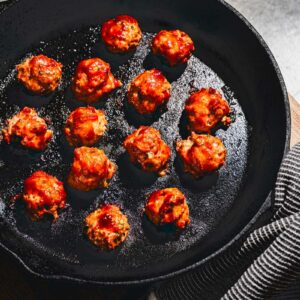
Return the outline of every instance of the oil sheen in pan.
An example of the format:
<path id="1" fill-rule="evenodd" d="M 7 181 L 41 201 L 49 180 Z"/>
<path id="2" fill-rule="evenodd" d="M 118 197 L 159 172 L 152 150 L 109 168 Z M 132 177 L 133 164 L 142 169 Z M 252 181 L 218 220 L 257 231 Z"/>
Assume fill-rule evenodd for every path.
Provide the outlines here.
<path id="1" fill-rule="evenodd" d="M 127 135 L 132 132 L 141 120 L 136 119 L 128 107 L 125 95 L 128 83 L 138 74 L 146 68 L 150 68 L 152 63 L 149 46 L 153 34 L 144 33 L 142 43 L 132 55 L 123 56 L 108 54 L 101 45 L 98 26 L 79 30 L 75 30 L 54 40 L 42 41 L 35 49 L 30 49 L 25 56 L 42 53 L 60 61 L 64 66 L 63 82 L 58 91 L 48 96 L 29 95 L 16 81 L 14 67 L 0 85 L 0 108 L 1 124 L 21 107 L 26 106 L 36 107 L 40 114 L 50 120 L 55 136 L 49 147 L 41 154 L 25 151 L 15 146 L 0 145 L 1 160 L 0 169 L 0 217 L 9 235 L 19 240 L 25 249 L 37 251 L 75 264 L 84 264 L 88 278 L 88 265 L 99 266 L 98 271 L 102 272 L 109 268 L 110 274 L 122 274 L 122 269 L 134 269 L 158 265 L 163 266 L 164 262 L 171 259 L 180 262 L 180 253 L 191 247 L 199 246 L 204 237 L 212 231 L 231 207 L 237 196 L 247 166 L 248 138 L 247 122 L 237 99 L 216 73 L 194 56 L 189 61 L 185 70 L 174 70 L 172 76 L 172 95 L 166 110 L 152 120 L 144 120 L 160 131 L 163 138 L 172 149 L 169 175 L 155 180 L 150 176 L 143 178 L 127 164 L 122 142 Z M 74 108 L 85 104 L 75 101 L 70 89 L 71 78 L 77 63 L 82 59 L 98 56 L 111 63 L 115 75 L 122 80 L 124 86 L 95 105 L 104 109 L 109 123 L 107 132 L 97 146 L 103 148 L 108 156 L 118 164 L 119 168 L 108 189 L 84 193 L 77 192 L 67 187 L 69 205 L 60 215 L 59 220 L 52 224 L 50 220 L 33 222 L 25 212 L 22 202 L 17 202 L 13 210 L 9 204 L 11 197 L 21 192 L 23 180 L 35 170 L 42 169 L 65 181 L 72 157 L 72 148 L 68 146 L 62 133 L 62 127 L 67 116 Z M 228 151 L 226 164 L 218 173 L 218 177 L 212 177 L 196 184 L 179 175 L 174 142 L 185 136 L 182 114 L 185 103 L 191 88 L 212 87 L 221 91 L 228 100 L 233 111 L 234 121 L 228 129 L 218 129 L 215 134 L 222 139 Z M 157 189 L 167 187 L 179 187 L 187 197 L 190 209 L 191 223 L 186 230 L 179 234 L 166 231 L 157 231 L 142 215 L 146 195 Z M 129 236 L 122 246 L 111 252 L 100 251 L 85 238 L 83 231 L 83 221 L 86 215 L 104 202 L 110 202 L 119 205 L 128 217 L 131 225 Z"/>

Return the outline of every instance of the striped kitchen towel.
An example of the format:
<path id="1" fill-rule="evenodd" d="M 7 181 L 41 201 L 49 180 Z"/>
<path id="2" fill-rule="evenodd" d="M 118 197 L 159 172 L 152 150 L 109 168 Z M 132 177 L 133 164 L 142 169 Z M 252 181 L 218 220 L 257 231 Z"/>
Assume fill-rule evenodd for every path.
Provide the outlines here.
<path id="1" fill-rule="evenodd" d="M 225 252 L 221 254 L 202 267 L 163 284 L 158 287 L 153 295 L 153 299 L 165 300 L 224 299 L 300 299 L 300 171 L 300 142 L 289 153 L 284 160 L 280 169 L 277 180 L 275 190 L 274 214 L 269 224 L 255 230 L 245 238 L 237 242 Z"/>

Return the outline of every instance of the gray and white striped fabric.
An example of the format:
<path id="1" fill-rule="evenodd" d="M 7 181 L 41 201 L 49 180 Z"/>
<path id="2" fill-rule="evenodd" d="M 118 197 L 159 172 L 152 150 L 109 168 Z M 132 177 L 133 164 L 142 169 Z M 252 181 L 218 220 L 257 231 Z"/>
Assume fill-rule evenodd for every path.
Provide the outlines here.
<path id="1" fill-rule="evenodd" d="M 300 299 L 300 142 L 289 153 L 283 161 L 276 183 L 274 213 L 270 223 L 250 233 L 246 239 L 237 242 L 223 254 L 215 258 L 208 264 L 194 271 L 165 283 L 158 287 L 155 294 L 159 300 L 164 299 L 176 300 L 195 299 L 269 299 Z"/>

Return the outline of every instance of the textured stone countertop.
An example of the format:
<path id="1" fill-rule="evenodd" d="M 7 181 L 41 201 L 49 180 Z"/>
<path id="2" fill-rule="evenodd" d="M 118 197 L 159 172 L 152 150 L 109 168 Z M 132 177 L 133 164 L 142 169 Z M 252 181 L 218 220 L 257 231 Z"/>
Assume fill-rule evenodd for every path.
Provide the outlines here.
<path id="1" fill-rule="evenodd" d="M 300 0 L 225 0 L 243 14 L 254 26 L 268 44 L 277 61 L 282 72 L 288 90 L 298 101 L 300 104 Z"/>

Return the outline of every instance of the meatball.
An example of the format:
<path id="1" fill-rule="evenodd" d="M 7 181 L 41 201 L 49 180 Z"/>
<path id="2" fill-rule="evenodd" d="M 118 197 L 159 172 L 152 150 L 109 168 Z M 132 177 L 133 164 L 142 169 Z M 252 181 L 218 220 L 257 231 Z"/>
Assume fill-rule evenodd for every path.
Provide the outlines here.
<path id="1" fill-rule="evenodd" d="M 15 140 L 20 140 L 20 143 L 24 146 L 31 149 L 40 151 L 46 148 L 49 142 L 53 135 L 52 131 L 48 129 L 47 125 L 44 119 L 38 116 L 37 112 L 33 108 L 25 107 L 19 112 L 10 119 L 7 120 L 7 127 L 2 130 L 4 139 L 8 144 Z"/>
<path id="2" fill-rule="evenodd" d="M 29 177 L 24 181 L 24 189 L 22 197 L 26 205 L 27 209 L 30 213 L 34 219 L 41 219 L 45 214 L 49 214 L 53 215 L 54 219 L 58 219 L 58 209 L 65 208 L 66 198 L 66 193 L 64 189 L 63 183 L 55 177 L 50 175 L 43 171 L 36 171 Z"/>
<path id="3" fill-rule="evenodd" d="M 209 133 L 214 126 L 220 122 L 221 122 L 225 125 L 229 125 L 231 121 L 230 117 L 227 116 L 230 112 L 230 108 L 228 102 L 222 98 L 221 94 L 213 88 L 205 89 L 204 88 L 199 91 L 194 93 L 190 96 L 186 102 L 185 109 L 189 123 L 190 131 L 201 132 L 205 132 Z"/>
<path id="4" fill-rule="evenodd" d="M 134 78 L 129 86 L 127 94 L 128 99 L 129 103 L 133 105 L 137 112 L 141 114 L 149 114 L 155 112 L 158 107 L 165 103 L 169 100 L 170 96 L 171 85 L 168 81 L 160 71 L 156 69 L 146 71 Z"/>
<path id="5" fill-rule="evenodd" d="M 132 163 L 137 164 L 146 172 L 152 172 L 156 173 L 160 176 L 166 175 L 166 170 L 168 166 L 168 162 L 171 154 L 171 151 L 167 144 L 163 141 L 159 132 L 159 131 L 151 127 L 141 126 L 125 139 L 124 146 L 128 153 Z"/>
<path id="6" fill-rule="evenodd" d="M 102 39 L 107 47 L 111 52 L 119 53 L 123 53 L 131 50 L 135 48 L 139 45 L 142 36 L 142 32 L 136 19 L 130 16 L 126 15 L 121 15 L 107 21 L 102 25 L 101 33 Z"/>
<path id="7" fill-rule="evenodd" d="M 116 205 L 106 204 L 93 212 L 85 218 L 85 222 L 87 229 L 87 235 L 91 242 L 98 247 L 105 250 L 112 250 L 123 242 L 126 238 L 128 234 L 130 226 L 128 222 L 127 218 Z"/>
<path id="8" fill-rule="evenodd" d="M 73 81 L 73 85 L 72 88 L 74 93 L 77 100 L 89 103 L 98 101 L 102 96 L 108 93 L 121 86 L 123 84 L 114 77 L 110 70 L 110 65 L 99 58 L 92 58 L 83 60 L 78 64 Z"/>
<path id="9" fill-rule="evenodd" d="M 97 142 L 104 133 L 106 129 L 107 122 L 104 114 L 102 110 L 96 109 L 93 107 L 87 106 L 89 107 L 80 107 L 75 110 L 68 116 L 64 129 L 65 134 L 68 141 L 71 146 L 80 146 L 82 145 L 87 146 L 91 146 Z"/>
<path id="10" fill-rule="evenodd" d="M 187 204 L 185 195 L 177 188 L 167 188 L 165 189 L 159 190 L 152 193 L 148 199 L 145 209 L 145 213 L 150 220 L 156 225 L 174 224 L 178 229 L 183 229 L 190 223 L 189 214 L 189 209 Z"/>
<path id="11" fill-rule="evenodd" d="M 176 147 L 177 151 L 183 162 L 185 172 L 192 174 L 196 178 L 200 177 L 206 174 L 206 173 L 210 173 L 220 168 L 224 164 L 226 157 L 227 152 L 225 147 L 220 139 L 216 137 L 209 135 L 199 135 L 193 132 L 187 140 L 178 141 Z"/>
<path id="12" fill-rule="evenodd" d="M 44 55 L 38 55 L 36 56 L 32 56 L 24 60 L 21 64 L 17 65 L 17 77 L 20 82 L 29 90 L 35 93 L 42 94 L 52 92 L 57 89 L 60 83 L 62 75 L 62 67 L 63 65 L 55 60 L 48 57 Z"/>
<path id="13" fill-rule="evenodd" d="M 162 30 L 153 38 L 151 47 L 153 54 L 163 56 L 161 57 L 165 58 L 170 65 L 173 66 L 177 64 L 182 64 L 186 63 L 191 56 L 193 51 L 195 50 L 194 44 L 192 40 L 186 33 L 179 30 Z"/>
<path id="14" fill-rule="evenodd" d="M 109 160 L 105 154 L 104 151 L 96 148 L 91 148 L 83 146 L 75 149 L 74 154 L 74 160 L 68 178 L 68 184 L 74 188 L 83 191 L 88 191 L 99 188 L 105 188 L 108 186 L 108 182 L 113 176 L 116 171 L 116 165 Z"/>

